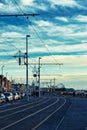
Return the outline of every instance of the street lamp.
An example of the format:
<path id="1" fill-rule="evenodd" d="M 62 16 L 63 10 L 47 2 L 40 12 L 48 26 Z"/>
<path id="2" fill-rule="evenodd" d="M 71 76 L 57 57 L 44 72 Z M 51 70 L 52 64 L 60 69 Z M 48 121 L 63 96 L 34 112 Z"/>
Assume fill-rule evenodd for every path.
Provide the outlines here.
<path id="1" fill-rule="evenodd" d="M 1 68 L 2 72 L 2 77 L 3 75 L 3 68 L 5 67 L 4 64 Z"/>
<path id="2" fill-rule="evenodd" d="M 8 71 L 7 73 L 6 71 L 6 79 L 7 77 Z"/>

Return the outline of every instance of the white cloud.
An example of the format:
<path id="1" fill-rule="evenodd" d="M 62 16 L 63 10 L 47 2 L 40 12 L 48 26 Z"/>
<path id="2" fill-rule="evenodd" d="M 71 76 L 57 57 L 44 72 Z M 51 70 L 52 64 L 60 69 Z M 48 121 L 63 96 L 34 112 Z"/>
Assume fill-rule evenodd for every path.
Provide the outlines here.
<path id="1" fill-rule="evenodd" d="M 79 38 L 84 37 L 86 37 L 87 36 L 87 32 L 83 31 L 85 32 L 77 32 L 69 34 L 65 34 L 66 36 L 77 37 L 81 37 Z"/>
<path id="2" fill-rule="evenodd" d="M 87 43 L 83 43 L 85 44 L 79 44 L 75 45 L 77 44 L 73 45 L 63 45 L 55 46 L 55 43 L 54 46 L 52 46 L 46 45 L 46 46 L 49 50 L 49 51 L 53 53 L 54 52 L 68 52 L 79 51 L 83 51 L 87 50 Z"/>
<path id="3" fill-rule="evenodd" d="M 54 19 L 60 20 L 66 22 L 68 22 L 68 19 L 64 17 L 57 17 Z"/>
<path id="4" fill-rule="evenodd" d="M 15 32 L 6 32 L 2 34 L 2 37 L 9 37 L 13 38 L 18 37 L 22 37 L 24 36 L 19 33 Z"/>
<path id="5" fill-rule="evenodd" d="M 15 5 L 10 1 L 7 0 L 6 4 L 4 4 L 0 3 L 0 12 L 4 13 L 5 12 L 7 13 L 12 12 L 10 13 L 17 12 L 18 11 L 16 7 L 17 6 L 13 6 Z"/>
<path id="6" fill-rule="evenodd" d="M 34 47 L 29 51 L 33 53 L 35 52 L 39 53 L 40 52 L 44 52 L 42 53 L 47 52 L 46 48 L 44 47 Z"/>
<path id="7" fill-rule="evenodd" d="M 58 26 L 52 23 L 49 23 L 49 26 L 46 28 L 44 28 L 44 31 L 47 32 L 48 35 L 51 36 L 61 36 L 69 38 L 80 38 L 78 37 L 82 38 L 86 38 L 87 34 L 87 33 L 86 29 L 87 30 L 86 26 L 82 25 L 83 26 L 76 25 L 78 24 L 73 25 L 73 24 L 66 25 Z"/>
<path id="8" fill-rule="evenodd" d="M 52 3 L 52 6 L 58 5 L 71 7 L 78 6 L 79 6 L 75 0 L 50 0 L 48 1 Z"/>
<path id="9" fill-rule="evenodd" d="M 80 41 L 83 43 L 87 43 L 87 42 L 86 38 L 85 40 Z"/>
<path id="10" fill-rule="evenodd" d="M 0 3 L 0 9 L 5 5 L 2 3 Z"/>
<path id="11" fill-rule="evenodd" d="M 50 28 L 46 31 L 48 31 L 48 35 L 57 36 L 61 35 L 59 36 L 63 35 L 64 36 L 65 35 L 66 37 L 66 35 L 74 33 L 73 30 L 74 32 L 74 28 L 67 26 L 60 26 L 52 25 L 54 26 L 50 26 Z"/>
<path id="12" fill-rule="evenodd" d="M 41 27 L 45 26 L 52 27 L 54 25 L 52 23 L 47 21 L 41 20 L 37 21 L 34 22 L 39 26 L 43 26 Z"/>
<path id="13" fill-rule="evenodd" d="M 32 0 L 21 0 L 21 4 L 23 5 L 27 5 L 28 7 L 28 5 L 33 6 L 34 5 L 34 1 Z"/>
<path id="14" fill-rule="evenodd" d="M 57 61 L 59 62 L 55 62 L 54 58 L 51 56 L 44 56 L 41 61 L 43 63 L 62 63 L 66 66 L 67 65 L 74 66 L 72 67 L 77 66 L 81 66 L 79 67 L 83 66 L 87 66 L 87 60 L 84 59 L 87 59 L 87 56 L 86 55 L 82 56 L 76 56 L 78 57 L 74 56 L 70 56 L 58 55 L 54 55 L 54 56 L 56 60 Z"/>
<path id="15" fill-rule="evenodd" d="M 29 7 L 31 11 L 31 8 L 30 7 L 32 6 L 33 9 L 32 10 L 34 11 L 37 8 L 42 10 L 47 10 L 47 5 L 45 4 L 45 2 L 42 3 L 41 1 L 40 4 L 37 4 L 37 2 L 35 2 L 34 0 L 21 0 L 21 4 L 23 7 L 22 8 L 24 7 L 25 8 L 25 10 L 27 9 L 27 10 L 29 10 Z M 25 7 L 24 6 L 25 6 Z"/>
<path id="16" fill-rule="evenodd" d="M 80 22 L 87 22 L 87 16 L 82 15 L 78 15 L 78 16 L 73 19 Z"/>

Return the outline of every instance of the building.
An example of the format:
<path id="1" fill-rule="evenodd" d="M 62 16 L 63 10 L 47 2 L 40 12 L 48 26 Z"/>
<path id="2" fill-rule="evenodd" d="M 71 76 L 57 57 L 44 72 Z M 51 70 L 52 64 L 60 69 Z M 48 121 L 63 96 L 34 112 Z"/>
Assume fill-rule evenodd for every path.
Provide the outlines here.
<path id="1" fill-rule="evenodd" d="M 0 92 L 9 91 L 11 91 L 11 83 L 7 78 L 2 75 L 0 75 Z"/>

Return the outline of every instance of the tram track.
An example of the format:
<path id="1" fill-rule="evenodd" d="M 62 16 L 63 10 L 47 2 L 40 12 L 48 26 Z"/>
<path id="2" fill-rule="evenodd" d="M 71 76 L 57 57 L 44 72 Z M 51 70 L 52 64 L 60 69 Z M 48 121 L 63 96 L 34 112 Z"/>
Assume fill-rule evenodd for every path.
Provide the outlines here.
<path id="1" fill-rule="evenodd" d="M 39 124 L 32 128 L 32 130 L 48 130 L 49 129 L 54 130 L 58 130 L 59 124 L 60 126 L 60 121 L 61 121 L 65 113 L 66 112 L 70 105 L 70 100 L 68 99 L 64 99 L 63 103 L 62 101 L 60 105 L 61 106 L 56 107 L 55 110 L 53 108 L 53 112 L 49 114 L 45 119 L 44 117 L 44 121 L 43 119 Z"/>
<path id="2" fill-rule="evenodd" d="M 27 103 L 29 104 L 19 106 L 11 109 L 11 108 L 0 112 L 1 113 L 0 116 L 0 120 L 3 119 L 7 119 L 5 118 L 13 115 L 18 114 L 24 111 L 31 109 L 36 106 L 40 106 L 39 105 L 44 103 L 50 100 L 51 99 L 45 99 L 47 100 L 43 100 L 32 103 Z M 2 115 L 1 116 L 1 114 L 2 114 Z"/>
<path id="3" fill-rule="evenodd" d="M 3 130 L 3 129 L 8 127 L 9 126 L 10 126 L 19 122 L 26 119 L 27 118 L 32 116 L 40 111 L 42 111 L 40 110 L 44 108 L 42 107 L 47 107 L 47 104 L 53 104 L 51 103 L 54 102 L 54 98 L 52 102 L 52 100 L 52 99 L 48 99 L 48 100 L 43 102 L 42 100 L 42 102 L 35 105 L 34 106 L 34 103 L 32 107 L 29 106 L 27 109 L 23 107 L 18 113 L 16 113 L 17 111 L 16 109 L 16 112 L 14 112 L 10 113 L 10 115 L 9 117 L 7 113 L 7 118 L 5 114 L 5 116 L 0 122 L 0 129 Z M 2 127 L 5 126 L 6 125 L 6 127 Z"/>
<path id="4" fill-rule="evenodd" d="M 20 107 L 21 109 L 20 111 L 18 107 L 18 111 L 17 108 L 12 110 L 10 108 L 9 111 L 12 112 L 8 114 L 1 117 L 0 118 L 1 122 L 0 120 L 0 130 L 16 130 L 14 129 L 19 130 L 19 129 L 24 130 L 41 130 L 44 125 L 45 129 L 47 127 L 45 126 L 47 122 L 52 121 L 54 119 L 54 115 L 62 112 L 58 112 L 63 109 L 64 112 L 65 110 L 65 109 L 67 105 L 66 106 L 67 102 L 67 99 L 63 98 L 60 98 L 56 97 L 58 98 L 54 97 L 56 98 L 51 98 L 44 100 L 40 102 L 39 102 L 33 104 L 32 102 L 31 106 L 28 106 L 28 104 L 26 109 L 26 106 Z M 58 126 L 58 123 L 57 121 L 56 127 L 55 130 Z M 61 117 L 59 120 L 60 121 Z"/>
<path id="5" fill-rule="evenodd" d="M 16 104 L 16 106 L 14 102 L 14 104 L 10 104 L 9 107 L 8 109 L 7 106 L 5 107 L 1 110 L 0 109 L 0 113 L 7 112 L 13 110 L 20 109 L 20 108 L 32 105 L 39 103 L 48 99 L 49 98 L 42 98 L 37 100 L 36 100 L 32 102 L 26 102 L 19 105 L 20 104 Z"/>

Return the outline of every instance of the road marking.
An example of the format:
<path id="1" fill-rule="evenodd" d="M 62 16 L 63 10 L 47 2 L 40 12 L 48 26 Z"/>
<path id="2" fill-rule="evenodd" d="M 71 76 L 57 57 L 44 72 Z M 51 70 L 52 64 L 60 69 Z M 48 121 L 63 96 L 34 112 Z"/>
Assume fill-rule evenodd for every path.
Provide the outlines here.
<path id="1" fill-rule="evenodd" d="M 59 107 L 52 113 L 43 120 L 37 125 L 31 130 L 35 130 L 36 129 L 46 121 L 55 113 L 63 107 L 66 102 L 66 99 L 64 99 L 64 103 Z"/>
<path id="2" fill-rule="evenodd" d="M 64 119 L 64 116 L 63 116 L 56 128 L 55 130 L 59 130 L 58 129 Z M 72 106 L 70 105 L 68 109 Z"/>
<path id="3" fill-rule="evenodd" d="M 45 107 L 44 108 L 37 111 L 21 119 L 6 126 L 0 129 L 0 130 L 4 130 L 14 125 L 15 125 L 20 122 L 28 118 L 33 116 L 38 113 L 50 107 L 55 104 L 60 100 L 58 98 L 56 101 L 49 105 Z"/>
<path id="4" fill-rule="evenodd" d="M 49 99 L 45 101 L 40 104 L 35 104 L 37 105 L 27 108 L 26 108 L 22 110 L 17 111 L 4 116 L 0 117 L 0 119 L 6 118 L 5 119 L 7 118 L 5 117 L 11 116 L 20 112 L 22 112 L 29 109 L 34 108 L 36 106 L 38 106 L 44 103 L 49 101 L 51 99 Z M 37 103 L 39 103 L 38 101 Z M 29 105 L 29 104 L 28 103 L 28 105 Z"/>
<path id="5" fill-rule="evenodd" d="M 37 103 L 35 102 L 31 103 L 25 104 L 24 105 L 18 106 L 14 108 L 10 108 L 5 110 L 0 111 L 0 113 L 5 112 L 10 110 L 14 110 L 21 107 L 30 105 L 34 103 Z M 37 102 L 43 101 L 43 99 L 42 99 L 39 101 Z"/>

